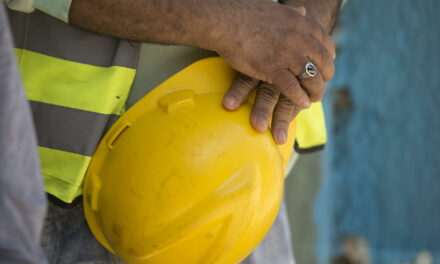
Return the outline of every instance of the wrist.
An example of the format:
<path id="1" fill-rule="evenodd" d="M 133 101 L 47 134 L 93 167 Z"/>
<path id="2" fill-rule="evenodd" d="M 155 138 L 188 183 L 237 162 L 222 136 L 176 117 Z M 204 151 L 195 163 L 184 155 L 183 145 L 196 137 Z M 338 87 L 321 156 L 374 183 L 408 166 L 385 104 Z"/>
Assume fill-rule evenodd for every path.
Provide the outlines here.
<path id="1" fill-rule="evenodd" d="M 306 16 L 314 20 L 320 25 L 328 32 L 331 33 L 335 23 L 341 4 L 342 0 L 306 0 L 308 1 L 302 0 L 284 0 L 285 4 L 297 7 L 302 6 L 306 7 L 307 14 Z"/>

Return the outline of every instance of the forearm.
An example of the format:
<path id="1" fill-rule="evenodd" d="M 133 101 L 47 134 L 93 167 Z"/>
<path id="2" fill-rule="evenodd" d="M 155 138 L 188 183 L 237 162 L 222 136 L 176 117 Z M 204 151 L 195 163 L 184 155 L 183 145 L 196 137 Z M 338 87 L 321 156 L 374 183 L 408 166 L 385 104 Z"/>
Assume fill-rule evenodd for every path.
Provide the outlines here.
<path id="1" fill-rule="evenodd" d="M 69 22 L 77 26 L 107 35 L 146 42 L 187 45 L 217 51 L 226 43 L 234 44 L 235 35 L 240 33 L 239 26 L 254 22 L 245 20 L 250 15 L 253 5 L 258 5 L 261 11 L 266 9 L 270 13 L 270 8 L 277 8 L 278 5 L 266 0 L 239 0 L 157 0 L 73 0 L 69 13 Z M 269 23 L 270 18 L 263 22 Z"/>
<path id="2" fill-rule="evenodd" d="M 207 40 L 210 34 L 215 34 L 211 29 L 210 24 L 215 23 L 215 17 L 203 12 L 206 8 L 203 3 L 205 1 L 189 0 L 173 1 L 167 0 L 73 0 L 71 6 L 69 13 L 69 22 L 80 27 L 103 34 L 128 39 L 169 44 L 181 44 L 202 47 L 205 45 L 209 46 Z M 192 8 L 189 6 L 197 6 Z"/>
<path id="3" fill-rule="evenodd" d="M 285 0 L 285 4 L 294 6 L 298 7 L 299 6 L 304 6 L 307 12 L 307 16 L 309 16 L 316 20 L 321 26 L 327 30 L 327 32 L 332 32 L 334 26 L 340 9 L 341 4 L 342 0 Z"/>

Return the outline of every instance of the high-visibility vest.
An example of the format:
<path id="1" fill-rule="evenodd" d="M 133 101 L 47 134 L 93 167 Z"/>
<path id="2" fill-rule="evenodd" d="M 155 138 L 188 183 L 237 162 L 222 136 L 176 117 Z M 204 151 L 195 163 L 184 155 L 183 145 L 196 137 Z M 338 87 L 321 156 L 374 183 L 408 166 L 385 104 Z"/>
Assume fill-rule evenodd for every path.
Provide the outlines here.
<path id="1" fill-rule="evenodd" d="M 81 194 L 83 177 L 96 147 L 104 133 L 120 115 L 124 113 L 125 102 L 128 96 L 135 74 L 140 44 L 97 34 L 65 23 L 39 11 L 28 14 L 9 10 L 10 23 L 14 37 L 18 64 L 26 91 L 32 110 L 36 128 L 44 183 L 46 192 L 68 204 Z"/>
<path id="2" fill-rule="evenodd" d="M 125 103 L 134 79 L 140 47 L 139 43 L 97 34 L 65 23 L 39 11 L 29 14 L 8 10 L 15 43 L 18 63 L 28 98 L 30 102 L 36 127 L 45 191 L 65 203 L 70 204 L 82 193 L 82 185 L 84 176 L 92 156 L 101 138 L 121 114 L 125 113 Z M 320 148 L 326 141 L 324 119 L 321 103 L 314 103 L 310 109 L 301 112 L 297 118 L 297 137 L 295 148 L 299 153 Z"/>

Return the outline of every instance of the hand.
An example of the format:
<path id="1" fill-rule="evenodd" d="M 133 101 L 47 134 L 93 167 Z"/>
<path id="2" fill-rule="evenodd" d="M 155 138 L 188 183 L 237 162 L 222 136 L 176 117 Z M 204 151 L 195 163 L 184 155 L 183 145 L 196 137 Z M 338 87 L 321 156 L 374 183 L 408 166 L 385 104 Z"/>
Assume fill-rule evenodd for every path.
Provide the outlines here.
<path id="1" fill-rule="evenodd" d="M 328 80 L 333 76 L 334 70 L 333 59 L 335 55 L 334 45 L 330 37 L 321 26 L 306 16 L 303 8 L 297 9 L 265 1 L 265 3 L 274 5 L 260 10 L 261 14 L 257 10 L 253 15 L 258 19 L 243 19 L 238 27 L 239 34 L 234 35 L 233 46 L 227 45 L 217 51 L 237 70 L 257 80 L 261 80 L 273 85 L 275 89 L 294 104 L 296 108 L 302 109 L 309 107 L 311 102 L 319 101 L 322 97 L 324 92 L 324 82 Z M 310 60 L 320 69 L 317 76 L 305 80 L 295 77 L 302 73 L 305 63 Z M 247 93 L 245 91 L 236 91 L 228 93 L 225 99 L 226 108 L 233 110 L 235 105 L 242 99 L 234 96 Z M 245 89 L 239 82 L 234 89 Z M 246 30 L 240 30 L 240 26 L 246 28 L 246 22 L 250 28 Z"/>
<path id="2" fill-rule="evenodd" d="M 240 106 L 247 98 L 252 91 L 257 88 L 256 96 L 251 115 L 251 123 L 255 130 L 262 132 L 267 130 L 269 121 L 272 117 L 271 131 L 274 139 L 277 144 L 284 144 L 287 140 L 289 124 L 299 112 L 300 108 L 295 106 L 287 97 L 282 94 L 272 85 L 268 83 L 259 81 L 249 77 L 241 73 L 237 73 L 236 79 L 231 87 L 224 97 L 223 104 L 225 108 L 232 111 L 238 109 Z M 291 8 L 303 16 L 307 15 L 304 8 Z M 320 98 L 312 98 L 315 100 L 320 100 Z"/>
<path id="3" fill-rule="evenodd" d="M 256 95 L 251 114 L 251 123 L 255 130 L 259 132 L 263 132 L 267 130 L 269 121 L 272 117 L 271 131 L 274 139 L 277 144 L 284 144 L 287 140 L 289 124 L 300 111 L 287 97 L 281 94 L 272 85 L 265 82 L 261 82 L 255 79 L 249 77 L 241 73 L 237 73 L 234 83 L 224 97 L 223 104 L 225 108 L 232 111 L 238 109 L 241 105 L 248 97 L 252 90 L 257 89 Z M 227 100 L 234 97 L 233 101 Z"/>
<path id="4" fill-rule="evenodd" d="M 231 66 L 254 79 L 253 83 L 259 84 L 255 79 L 264 81 L 266 89 L 259 91 L 254 107 L 252 121 L 257 130 L 263 130 L 265 126 L 260 126 L 257 113 L 263 113 L 269 121 L 271 109 L 274 108 L 274 120 L 279 120 L 272 124 L 272 131 L 275 135 L 280 134 L 277 144 L 284 142 L 282 133 L 277 132 L 289 119 L 287 113 L 296 113 L 301 109 L 309 106 L 311 102 L 320 100 L 323 94 L 323 83 L 332 77 L 334 71 L 333 60 L 335 54 L 333 42 L 324 29 L 312 19 L 304 16 L 304 9 L 296 9 L 266 0 L 210 0 L 173 1 L 153 0 L 73 0 L 69 12 L 69 22 L 80 27 L 100 33 L 122 38 L 160 43 L 189 45 L 215 51 L 228 61 Z M 243 95 L 225 103 L 225 107 L 232 110 L 238 108 L 251 89 L 242 89 L 238 83 L 229 95 Z M 317 66 L 319 73 L 316 77 L 306 80 L 298 80 L 295 76 L 300 75 L 305 64 L 309 59 Z M 279 101 L 271 101 L 260 107 L 266 101 L 262 95 L 273 92 L 272 99 L 279 95 Z M 313 6 L 320 7 L 327 2 L 332 2 L 337 0 L 312 0 L 324 2 Z M 285 114 L 279 114 L 281 108 Z"/>

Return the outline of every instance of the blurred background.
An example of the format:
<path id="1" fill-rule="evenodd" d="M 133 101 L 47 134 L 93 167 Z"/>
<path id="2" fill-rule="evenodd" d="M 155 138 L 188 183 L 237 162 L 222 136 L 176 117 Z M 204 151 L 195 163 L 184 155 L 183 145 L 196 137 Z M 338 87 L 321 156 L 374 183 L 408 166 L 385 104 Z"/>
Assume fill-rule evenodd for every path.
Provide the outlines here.
<path id="1" fill-rule="evenodd" d="M 338 46 L 335 78 L 328 84 L 325 104 L 328 133 L 328 144 L 322 153 L 302 155 L 287 180 L 285 192 L 292 234 L 292 241 L 297 263 L 301 264 L 326 263 L 356 263 L 392 264 L 415 263 L 419 264 L 440 263 L 440 61 L 440 0 L 413 1 L 409 0 L 348 0 L 342 11 L 334 36 Z"/>

